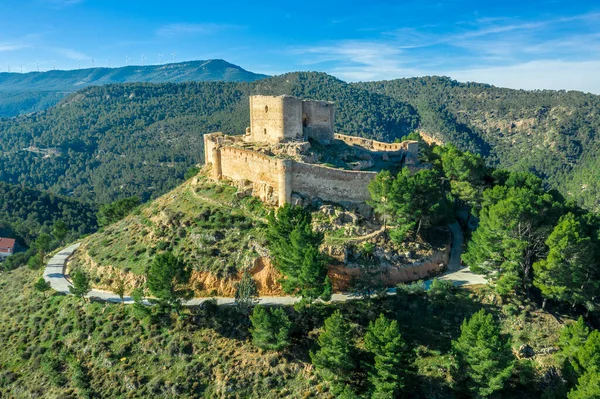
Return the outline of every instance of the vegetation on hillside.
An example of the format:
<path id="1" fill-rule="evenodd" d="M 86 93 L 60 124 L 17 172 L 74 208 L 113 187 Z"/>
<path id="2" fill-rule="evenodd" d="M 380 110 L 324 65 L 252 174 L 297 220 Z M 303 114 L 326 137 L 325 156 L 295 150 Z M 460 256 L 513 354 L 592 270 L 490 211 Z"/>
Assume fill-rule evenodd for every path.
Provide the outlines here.
<path id="1" fill-rule="evenodd" d="M 532 172 L 582 205 L 593 210 L 600 210 L 600 176 L 598 172 L 600 152 L 600 96 L 574 91 L 562 91 L 540 90 L 530 91 L 506 89 L 478 83 L 460 83 L 449 78 L 432 76 L 377 82 L 368 82 L 353 84 L 358 88 L 362 88 L 406 102 L 416 108 L 420 117 L 420 129 L 427 133 L 461 148 L 484 156 L 489 163 L 511 170 Z"/>
<path id="2" fill-rule="evenodd" d="M 484 157 L 489 164 L 518 171 L 532 172 L 589 209 L 597 209 L 600 185 L 598 174 L 598 133 L 600 126 L 598 96 L 576 92 L 536 91 L 518 91 L 477 84 L 462 84 L 445 78 L 431 77 L 379 82 L 348 84 L 325 74 L 301 72 L 282 75 L 250 83 L 209 82 L 153 85 L 144 83 L 113 85 L 83 89 L 47 111 L 0 122 L 0 180 L 15 183 L 25 183 L 43 189 L 89 197 L 102 203 L 133 196 L 146 200 L 172 188 L 182 179 L 187 168 L 202 161 L 202 135 L 215 130 L 240 135 L 248 124 L 248 94 L 288 94 L 300 97 L 334 101 L 336 105 L 336 131 L 390 142 L 418 129 Z"/>
<path id="3" fill-rule="evenodd" d="M 268 322 L 279 326 L 269 330 L 261 329 L 260 342 L 274 342 L 276 346 L 259 349 L 253 342 L 253 333 L 261 323 L 254 328 L 235 307 L 217 307 L 210 302 L 166 317 L 152 318 L 139 314 L 134 307 L 115 304 L 83 302 L 72 296 L 49 295 L 32 288 L 39 274 L 24 268 L 0 275 L 0 337 L 5 344 L 0 352 L 0 396 L 93 397 L 167 398 L 176 395 L 183 398 L 261 398 L 339 397 L 336 384 L 322 373 L 332 362 L 312 368 L 310 352 L 321 353 L 326 349 L 340 357 L 338 334 L 343 334 L 350 362 L 340 360 L 336 379 L 343 383 L 342 390 L 350 397 L 380 397 L 387 392 L 401 392 L 415 398 L 455 398 L 462 386 L 454 373 L 457 355 L 451 341 L 466 342 L 461 336 L 460 321 L 485 308 L 499 327 L 489 337 L 508 343 L 516 351 L 523 344 L 530 344 L 537 356 L 517 361 L 511 354 L 515 367 L 499 391 L 503 398 L 560 397 L 573 386 L 563 381 L 555 371 L 563 369 L 563 357 L 582 363 L 587 371 L 594 369 L 579 347 L 570 346 L 553 355 L 544 351 L 557 345 L 562 325 L 549 315 L 526 301 L 517 308 L 498 306 L 488 291 L 449 290 L 442 301 L 418 288 L 402 287 L 396 297 L 334 305 L 316 305 L 296 311 L 290 308 L 269 311 L 276 319 Z M 338 310 L 342 320 L 342 329 L 336 329 L 337 321 L 325 322 Z M 575 385 L 585 375 L 594 378 L 581 369 L 574 374 Z M 393 357 L 385 348 L 394 348 L 406 355 Z M 482 349 L 476 356 L 494 355 Z M 273 332 L 279 338 L 269 338 Z"/>

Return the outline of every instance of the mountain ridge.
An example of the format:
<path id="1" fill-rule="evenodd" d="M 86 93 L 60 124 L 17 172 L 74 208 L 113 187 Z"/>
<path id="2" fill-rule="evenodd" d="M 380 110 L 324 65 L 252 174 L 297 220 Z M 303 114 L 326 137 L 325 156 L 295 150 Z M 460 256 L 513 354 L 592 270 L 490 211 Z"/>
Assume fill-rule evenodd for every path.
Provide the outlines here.
<path id="1" fill-rule="evenodd" d="M 43 72 L 11 73 L 4 72 L 0 73 L 0 117 L 12 117 L 42 110 L 56 104 L 62 99 L 73 93 L 86 87 L 110 84 L 125 83 L 178 83 L 190 81 L 200 81 L 250 82 L 266 78 L 268 75 L 254 73 L 221 59 L 203 60 L 143 66 L 136 65 L 112 68 L 102 67 L 68 70 L 52 70 Z"/>

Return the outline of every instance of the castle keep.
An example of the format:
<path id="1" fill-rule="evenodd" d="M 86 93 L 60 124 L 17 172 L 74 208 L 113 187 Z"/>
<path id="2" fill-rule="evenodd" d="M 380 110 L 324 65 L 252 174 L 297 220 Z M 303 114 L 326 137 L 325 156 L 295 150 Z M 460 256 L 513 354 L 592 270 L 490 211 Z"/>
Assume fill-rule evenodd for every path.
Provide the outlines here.
<path id="1" fill-rule="evenodd" d="M 390 164 L 416 165 L 418 156 L 418 142 L 387 143 L 334 133 L 334 103 L 322 101 L 303 100 L 289 96 L 250 96 L 250 125 L 244 136 L 230 136 L 219 132 L 204 135 L 205 163 L 212 165 L 212 178 L 219 180 L 232 180 L 242 192 L 255 196 L 272 205 L 280 206 L 287 202 L 298 203 L 317 198 L 326 201 L 354 207 L 365 203 L 370 197 L 367 186 L 379 170 Z"/>

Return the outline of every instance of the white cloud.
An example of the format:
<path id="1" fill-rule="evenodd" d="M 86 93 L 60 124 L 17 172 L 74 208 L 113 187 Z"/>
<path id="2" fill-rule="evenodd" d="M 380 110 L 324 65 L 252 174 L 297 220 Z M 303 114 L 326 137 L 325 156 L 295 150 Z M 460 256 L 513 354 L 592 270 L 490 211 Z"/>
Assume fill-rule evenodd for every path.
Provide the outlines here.
<path id="1" fill-rule="evenodd" d="M 6 43 L 0 43 L 0 52 L 4 52 L 13 51 L 29 47 L 30 46 L 20 44 Z"/>
<path id="2" fill-rule="evenodd" d="M 442 73 L 460 81 L 472 81 L 492 84 L 498 86 L 519 89 L 533 89 L 576 90 L 600 94 L 600 60 L 586 61 L 539 60 L 508 66 L 486 67 L 470 69 L 461 69 Z"/>
<path id="3" fill-rule="evenodd" d="M 51 47 L 50 50 L 69 59 L 74 60 L 88 60 L 92 58 L 92 57 L 86 54 L 73 49 L 56 47 Z"/>
<path id="4" fill-rule="evenodd" d="M 237 27 L 236 25 L 208 23 L 194 24 L 186 23 L 177 23 L 165 25 L 156 30 L 156 35 L 165 37 L 199 35 L 209 35 Z"/>

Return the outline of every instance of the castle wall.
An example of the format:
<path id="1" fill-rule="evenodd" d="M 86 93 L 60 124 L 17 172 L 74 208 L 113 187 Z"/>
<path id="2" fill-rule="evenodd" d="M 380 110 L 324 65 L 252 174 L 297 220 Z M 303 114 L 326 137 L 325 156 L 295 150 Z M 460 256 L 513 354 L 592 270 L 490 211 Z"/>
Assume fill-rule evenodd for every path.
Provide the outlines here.
<path id="1" fill-rule="evenodd" d="M 370 181 L 375 178 L 377 172 L 351 171 L 336 169 L 318 165 L 309 164 L 298 162 L 293 162 L 292 175 L 291 181 L 292 185 L 292 191 L 304 195 L 311 197 L 318 197 L 324 200 L 343 204 L 350 203 L 362 203 L 371 198 L 367 187 Z"/>
<path id="2" fill-rule="evenodd" d="M 287 139 L 303 139 L 302 122 L 302 100 L 288 96 L 280 96 L 276 97 L 268 96 L 250 96 L 250 132 L 252 141 L 256 142 L 277 143 Z"/>
<path id="3" fill-rule="evenodd" d="M 334 137 L 334 107 L 331 102 L 307 100 L 302 102 L 302 121 L 304 128 L 304 133 L 306 138 L 311 138 L 325 144 L 328 144 L 332 142 Z"/>
<path id="4" fill-rule="evenodd" d="M 283 170 L 282 164 L 283 160 L 261 154 L 257 152 L 233 147 L 223 147 L 218 150 L 220 154 L 222 178 L 229 179 L 238 182 L 243 181 L 247 181 L 252 184 L 252 190 L 253 194 L 265 202 L 274 205 L 279 204 L 281 184 L 280 171 Z M 213 162 L 213 166 L 219 162 Z"/>

